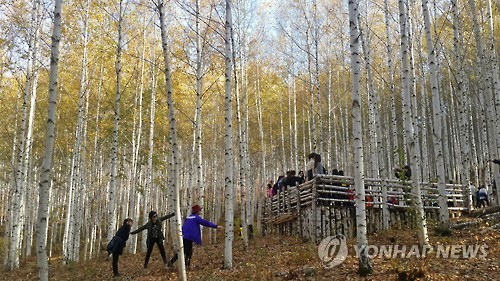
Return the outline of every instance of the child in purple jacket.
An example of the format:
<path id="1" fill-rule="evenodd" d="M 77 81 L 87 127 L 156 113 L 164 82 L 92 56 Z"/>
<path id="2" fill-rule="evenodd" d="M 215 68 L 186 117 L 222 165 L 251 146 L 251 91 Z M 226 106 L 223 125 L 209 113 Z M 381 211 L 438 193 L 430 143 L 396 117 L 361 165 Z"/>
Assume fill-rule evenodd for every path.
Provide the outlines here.
<path id="1" fill-rule="evenodd" d="M 192 208 L 192 212 L 190 216 L 186 217 L 185 221 L 182 228 L 184 251 L 186 267 L 190 268 L 190 263 L 193 251 L 193 241 L 199 245 L 202 243 L 201 238 L 201 234 L 200 225 L 213 228 L 222 228 L 214 223 L 205 220 L 199 216 L 199 212 L 201 211 L 201 207 L 198 205 L 194 205 Z M 172 266 L 174 262 L 178 260 L 178 254 L 176 253 L 169 262 L 168 265 Z"/>

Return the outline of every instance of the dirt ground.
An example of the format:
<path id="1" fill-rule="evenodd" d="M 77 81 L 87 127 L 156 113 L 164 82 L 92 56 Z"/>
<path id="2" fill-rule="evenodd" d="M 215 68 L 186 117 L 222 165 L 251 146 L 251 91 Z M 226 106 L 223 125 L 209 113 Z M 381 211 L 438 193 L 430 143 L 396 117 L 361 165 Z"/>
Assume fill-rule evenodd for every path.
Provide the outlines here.
<path id="1" fill-rule="evenodd" d="M 450 236 L 442 236 L 432 231 L 429 232 L 431 246 L 446 245 L 487 245 L 487 255 L 483 258 L 444 258 L 429 254 L 426 258 L 406 257 L 389 258 L 377 256 L 372 259 L 373 273 L 366 277 L 360 277 L 357 273 L 357 259 L 352 251 L 355 240 L 348 240 L 349 255 L 343 263 L 330 269 L 325 268 L 318 255 L 318 246 L 311 242 L 305 242 L 298 238 L 277 236 L 256 236 L 250 243 L 248 250 L 244 252 L 241 239 L 237 239 L 234 244 L 233 255 L 234 268 L 230 270 L 222 269 L 224 257 L 224 242 L 195 246 L 191 269 L 188 272 L 188 280 L 482 280 L 500 280 L 500 232 L 484 223 L 479 227 L 466 228 L 462 230 L 454 230 Z M 154 248 L 148 270 L 143 268 L 144 253 L 134 255 L 126 254 L 120 257 L 120 271 L 123 276 L 115 279 L 112 274 L 111 260 L 107 260 L 104 251 L 100 258 L 71 265 L 63 265 L 60 259 L 50 260 L 50 280 L 151 280 L 177 280 L 178 275 L 176 270 L 167 270 L 163 265 L 157 248 Z M 417 245 L 417 240 L 415 230 L 391 230 L 369 236 L 369 245 Z M 22 258 L 20 269 L 13 271 L 1 271 L 2 280 L 37 280 L 36 257 Z M 166 251 L 170 257 L 172 251 Z"/>

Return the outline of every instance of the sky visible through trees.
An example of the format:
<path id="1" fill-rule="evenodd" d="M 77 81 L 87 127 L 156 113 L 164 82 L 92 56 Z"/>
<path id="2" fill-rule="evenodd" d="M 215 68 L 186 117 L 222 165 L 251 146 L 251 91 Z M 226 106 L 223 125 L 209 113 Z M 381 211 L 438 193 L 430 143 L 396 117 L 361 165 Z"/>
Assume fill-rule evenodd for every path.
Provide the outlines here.
<path id="1" fill-rule="evenodd" d="M 204 216 L 212 221 L 224 222 L 224 204 L 232 200 L 238 204 L 234 209 L 236 219 L 256 228 L 267 183 L 289 170 L 304 171 L 308 153 L 318 152 L 329 174 L 335 167 L 352 176 L 359 171 L 354 160 L 356 138 L 361 137 L 365 178 L 395 178 L 394 169 L 410 164 L 415 180 L 436 183 L 445 199 L 444 183 L 452 182 L 486 186 L 493 204 L 498 204 L 500 197 L 493 184 L 500 181 L 499 168 L 490 161 L 500 158 L 500 79 L 498 61 L 500 6 L 498 1 L 482 0 L 453 1 L 371 0 L 350 3 L 357 8 L 357 17 L 349 18 L 348 1 L 304 0 L 165 1 L 165 38 L 161 37 L 157 0 L 74 0 L 62 2 L 62 21 L 58 63 L 56 123 L 48 205 L 48 251 L 64 251 L 65 263 L 95 257 L 102 241 L 110 237 L 126 216 L 141 224 L 150 209 L 173 210 L 175 204 L 172 186 L 179 186 L 180 209 L 183 217 L 193 204 L 201 202 Z M 5 231 L 8 266 L 16 269 L 19 257 L 33 254 L 36 218 L 49 105 L 50 69 L 53 37 L 54 1 L 44 0 L 0 1 L 0 112 L 3 122 L 0 138 L 0 222 Z M 354 42 L 359 43 L 359 85 L 353 85 L 351 59 Z M 359 91 L 359 136 L 353 136 L 353 88 Z M 231 41 L 227 41 L 226 6 L 232 2 Z M 67 241 L 78 241 L 91 246 L 68 249 Z M 361 35 L 351 39 L 350 29 L 355 24 Z M 171 136 L 174 129 L 177 140 L 174 154 Z M 234 189 L 234 198 L 227 198 L 227 188 Z M 232 142 L 227 144 L 228 131 L 233 133 Z M 232 176 L 232 184 L 227 185 L 228 171 Z M 234 112 L 228 121 L 228 105 Z M 232 102 L 225 103 L 229 90 Z M 163 64 L 168 56 L 170 69 Z M 232 69 L 227 85 L 227 69 Z M 225 157 L 231 148 L 233 157 Z"/>

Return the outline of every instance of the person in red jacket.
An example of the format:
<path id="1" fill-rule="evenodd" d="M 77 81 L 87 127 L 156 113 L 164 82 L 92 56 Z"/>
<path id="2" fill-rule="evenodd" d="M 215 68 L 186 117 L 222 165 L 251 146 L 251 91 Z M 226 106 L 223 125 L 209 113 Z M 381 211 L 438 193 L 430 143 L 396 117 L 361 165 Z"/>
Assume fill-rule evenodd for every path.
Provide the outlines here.
<path id="1" fill-rule="evenodd" d="M 213 228 L 222 228 L 214 223 L 203 219 L 199 215 L 201 208 L 199 205 L 194 205 L 192 208 L 192 212 L 190 216 L 186 217 L 185 221 L 182 228 L 184 251 L 186 267 L 190 267 L 191 258 L 193 253 L 193 241 L 200 246 L 202 242 L 201 239 L 201 234 L 200 225 Z M 177 252 L 168 263 L 168 266 L 171 267 L 178 258 Z"/>

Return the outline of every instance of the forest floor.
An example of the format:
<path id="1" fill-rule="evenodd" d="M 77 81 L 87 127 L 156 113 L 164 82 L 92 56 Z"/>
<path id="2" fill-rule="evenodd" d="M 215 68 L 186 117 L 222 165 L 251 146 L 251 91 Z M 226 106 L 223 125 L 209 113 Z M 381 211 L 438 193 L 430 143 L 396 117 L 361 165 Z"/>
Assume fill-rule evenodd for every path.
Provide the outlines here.
<path id="1" fill-rule="evenodd" d="M 481 225 L 453 231 L 450 236 L 442 236 L 431 230 L 429 234 L 431 246 L 444 245 L 487 245 L 487 255 L 483 258 L 444 258 L 429 254 L 426 258 L 406 257 L 387 258 L 378 256 L 372 259 L 373 273 L 367 277 L 360 277 L 357 273 L 357 259 L 354 254 L 353 246 L 356 240 L 348 239 L 349 254 L 343 263 L 330 269 L 325 268 L 318 255 L 318 246 L 311 242 L 305 242 L 298 238 L 279 236 L 257 236 L 251 240 L 247 251 L 243 251 L 243 244 L 240 238 L 234 243 L 233 256 L 234 269 L 228 270 L 222 269 L 224 257 L 224 244 L 222 240 L 217 244 L 205 244 L 201 247 L 195 246 L 191 269 L 187 272 L 188 280 L 483 280 L 500 280 L 500 232 L 483 221 Z M 134 255 L 128 254 L 121 255 L 119 264 L 122 277 L 113 278 L 111 267 L 111 260 L 107 260 L 103 251 L 100 258 L 64 266 L 59 258 L 50 261 L 50 280 L 64 281 L 68 280 L 177 280 L 178 275 L 177 271 L 164 268 L 157 248 L 155 248 L 148 269 L 142 269 L 144 254 L 140 253 Z M 416 231 L 409 230 L 391 230 L 369 236 L 369 245 L 417 245 Z M 0 270 L 1 280 L 37 280 L 36 257 L 22 258 L 20 269 L 13 271 Z M 462 217 L 459 222 L 473 219 Z M 167 251 L 167 255 L 171 256 L 171 251 Z"/>

